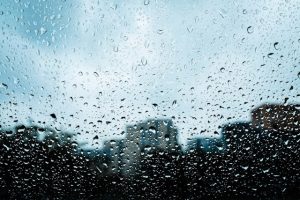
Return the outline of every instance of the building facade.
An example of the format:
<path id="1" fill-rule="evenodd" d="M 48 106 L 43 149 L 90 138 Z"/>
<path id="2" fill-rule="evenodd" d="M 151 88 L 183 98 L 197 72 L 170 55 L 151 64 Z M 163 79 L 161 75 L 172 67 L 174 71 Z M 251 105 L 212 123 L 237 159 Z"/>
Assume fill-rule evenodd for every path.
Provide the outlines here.
<path id="1" fill-rule="evenodd" d="M 266 104 L 257 108 L 252 111 L 252 124 L 254 127 L 263 129 L 268 130 L 275 130 L 291 132 L 295 131 L 299 131 L 300 123 L 300 105 L 286 105 L 270 104 Z"/>
<path id="2" fill-rule="evenodd" d="M 141 158 L 141 156 L 146 154 L 152 150 L 174 151 L 178 148 L 177 137 L 177 130 L 174 126 L 172 120 L 166 119 L 168 120 L 148 120 L 144 122 L 131 126 L 127 126 L 126 131 L 127 135 L 124 141 L 124 148 L 123 163 L 124 165 L 123 170 L 123 174 L 128 175 L 133 174 L 139 169 Z"/>

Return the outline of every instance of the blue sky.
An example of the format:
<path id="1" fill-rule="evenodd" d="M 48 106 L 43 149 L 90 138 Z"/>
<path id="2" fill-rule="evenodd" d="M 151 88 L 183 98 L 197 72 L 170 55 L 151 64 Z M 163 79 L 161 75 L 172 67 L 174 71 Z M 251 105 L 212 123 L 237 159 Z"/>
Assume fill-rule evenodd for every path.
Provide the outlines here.
<path id="1" fill-rule="evenodd" d="M 185 143 L 187 139 L 201 135 L 209 136 L 220 131 L 219 126 L 230 122 L 250 120 L 250 110 L 264 103 L 284 103 L 284 98 L 289 98 L 288 103 L 299 103 L 300 68 L 299 64 L 300 48 L 300 16 L 299 1 L 191 1 L 101 1 L 51 1 L 41 0 L 29 1 L 18 0 L 0 2 L 0 22 L 1 26 L 0 43 L 0 82 L 4 83 L 0 88 L 1 123 L 6 129 L 21 123 L 36 124 L 41 121 L 57 129 L 80 132 L 78 139 L 92 144 L 92 138 L 97 134 L 100 140 L 123 137 L 122 133 L 126 126 L 150 118 L 168 118 L 175 116 L 174 124 L 179 128 L 181 142 Z M 50 117 L 50 113 L 56 113 L 57 121 Z"/>

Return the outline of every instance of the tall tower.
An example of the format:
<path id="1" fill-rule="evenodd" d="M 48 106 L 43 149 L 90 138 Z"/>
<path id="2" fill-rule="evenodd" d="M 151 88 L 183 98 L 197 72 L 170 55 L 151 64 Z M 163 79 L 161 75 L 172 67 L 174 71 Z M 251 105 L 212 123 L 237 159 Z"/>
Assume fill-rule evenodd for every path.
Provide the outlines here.
<path id="1" fill-rule="evenodd" d="M 277 130 L 291 132 L 300 130 L 300 105 L 288 105 L 270 104 L 266 104 L 259 107 L 252 111 L 252 122 L 255 127 L 264 129 L 269 130 Z"/>
<path id="2" fill-rule="evenodd" d="M 110 162 L 108 166 L 108 173 L 120 173 L 121 171 L 122 159 L 123 149 L 123 140 L 110 140 L 104 142 L 104 151 L 106 155 L 110 158 Z"/>
<path id="3" fill-rule="evenodd" d="M 146 153 L 154 149 L 157 149 L 165 151 L 175 151 L 178 147 L 177 139 L 177 135 L 178 131 L 174 126 L 172 121 L 168 119 L 163 120 L 148 120 L 139 124 L 131 126 L 127 126 L 126 131 L 127 131 L 127 135 L 124 141 L 124 148 L 123 150 L 124 154 L 122 160 L 124 165 L 123 169 L 123 173 L 126 175 L 134 174 L 139 168 L 141 159 L 141 153 L 148 154 Z"/>

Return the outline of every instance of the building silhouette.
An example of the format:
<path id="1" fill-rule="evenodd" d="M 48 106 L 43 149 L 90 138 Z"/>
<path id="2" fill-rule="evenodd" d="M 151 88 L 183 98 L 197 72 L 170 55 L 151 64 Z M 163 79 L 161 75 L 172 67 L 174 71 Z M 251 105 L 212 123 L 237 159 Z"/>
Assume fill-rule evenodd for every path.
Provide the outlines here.
<path id="1" fill-rule="evenodd" d="M 112 173 L 120 173 L 126 176 L 136 174 L 140 168 L 141 158 L 149 153 L 149 152 L 157 150 L 162 151 L 177 151 L 179 147 L 177 140 L 177 136 L 178 132 L 174 126 L 172 120 L 168 119 L 151 119 L 144 122 L 134 125 L 130 125 L 126 127 L 126 137 L 121 140 L 111 140 L 104 143 L 105 152 L 110 156 L 111 160 L 108 171 Z"/>
<path id="2" fill-rule="evenodd" d="M 251 148 L 251 150 L 257 151 L 263 147 L 267 148 L 267 146 L 282 145 L 286 141 L 291 138 L 292 135 L 296 135 L 300 130 L 300 105 L 289 105 L 269 104 L 265 104 L 260 106 L 253 110 L 251 114 L 252 118 L 250 122 L 243 122 L 231 123 L 224 126 L 222 131 L 226 146 L 226 150 L 231 153 L 239 151 L 244 151 Z"/>
<path id="3" fill-rule="evenodd" d="M 168 120 L 148 120 L 142 123 L 135 125 L 131 126 L 127 126 L 127 134 L 126 138 L 124 142 L 124 154 L 123 161 L 124 165 L 123 172 L 125 174 L 133 174 L 139 169 L 140 165 L 141 156 L 148 153 L 149 151 L 154 150 L 174 151 L 178 148 L 177 139 L 177 130 L 174 126 L 172 120 L 166 119 Z"/>
<path id="4" fill-rule="evenodd" d="M 108 173 L 120 174 L 122 169 L 122 159 L 124 147 L 124 140 L 110 140 L 104 142 L 104 149 L 103 151 L 106 156 L 110 159 L 110 162 L 108 164 L 108 170 L 107 168 Z"/>
<path id="5" fill-rule="evenodd" d="M 209 153 L 214 153 L 218 152 L 219 153 L 223 152 L 224 148 L 224 142 L 222 136 L 221 138 L 209 137 L 198 137 L 200 138 L 196 138 L 190 139 L 191 140 L 187 143 L 187 147 L 186 151 L 188 152 L 197 151 L 201 151 Z"/>
<path id="6" fill-rule="evenodd" d="M 257 139 L 255 138 L 259 138 L 259 133 L 262 131 L 259 129 L 254 127 L 251 122 L 236 122 L 238 123 L 233 123 L 225 125 L 222 130 L 222 132 L 227 152 L 234 152 L 238 150 L 238 149 L 247 148 L 254 145 L 253 142 Z"/>
<path id="7" fill-rule="evenodd" d="M 295 131 L 299 130 L 300 124 L 300 105 L 289 105 L 269 104 L 265 104 L 261 106 L 260 106 L 252 111 L 252 124 L 254 127 L 269 130 L 291 131 Z"/>

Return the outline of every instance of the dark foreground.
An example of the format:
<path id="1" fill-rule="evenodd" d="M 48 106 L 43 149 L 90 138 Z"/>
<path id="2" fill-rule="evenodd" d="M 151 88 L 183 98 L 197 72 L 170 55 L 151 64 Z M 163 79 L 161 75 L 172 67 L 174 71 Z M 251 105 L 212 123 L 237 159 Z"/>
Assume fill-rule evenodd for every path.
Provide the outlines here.
<path id="1" fill-rule="evenodd" d="M 0 136 L 0 199 L 95 199 L 244 199 L 300 199 L 300 165 L 299 148 L 300 138 L 299 134 L 287 132 L 274 132 L 267 134 L 263 132 L 255 134 L 244 134 L 245 138 L 241 137 L 238 144 L 233 143 L 223 152 L 205 152 L 200 149 L 195 149 L 184 153 L 180 150 L 168 152 L 155 149 L 143 155 L 139 167 L 134 175 L 124 176 L 119 173 L 111 173 L 106 170 L 110 160 L 105 155 L 87 154 L 78 150 L 78 145 L 73 141 L 71 136 L 66 135 L 65 141 L 59 141 L 54 135 L 50 135 L 42 140 L 38 140 L 35 133 L 46 130 L 36 127 L 28 127 L 20 126 L 13 132 L 3 132 Z"/>

